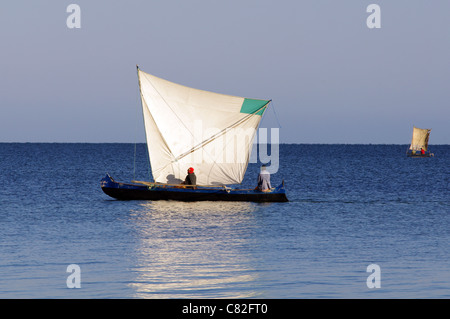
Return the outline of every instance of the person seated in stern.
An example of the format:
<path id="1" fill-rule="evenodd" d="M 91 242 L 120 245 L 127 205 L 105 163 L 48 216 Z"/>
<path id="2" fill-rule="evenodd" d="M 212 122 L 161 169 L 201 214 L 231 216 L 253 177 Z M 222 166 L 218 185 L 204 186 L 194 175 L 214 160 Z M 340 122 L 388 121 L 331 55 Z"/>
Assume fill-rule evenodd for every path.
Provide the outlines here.
<path id="1" fill-rule="evenodd" d="M 266 165 L 262 165 L 261 170 L 258 176 L 258 178 L 257 187 L 254 189 L 264 192 L 269 192 L 271 191 L 270 174 L 267 170 L 266 167 Z"/>

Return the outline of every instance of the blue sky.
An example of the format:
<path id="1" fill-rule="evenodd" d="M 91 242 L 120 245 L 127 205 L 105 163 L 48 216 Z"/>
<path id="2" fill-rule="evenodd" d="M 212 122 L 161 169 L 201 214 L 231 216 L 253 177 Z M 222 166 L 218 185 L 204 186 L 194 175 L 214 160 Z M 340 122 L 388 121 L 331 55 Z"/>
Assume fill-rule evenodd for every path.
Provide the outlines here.
<path id="1" fill-rule="evenodd" d="M 413 126 L 432 129 L 430 144 L 450 144 L 450 1 L 444 0 L 422 1 L 418 0 L 376 1 L 325 0 L 285 1 L 252 0 L 136 1 L 65 1 L 57 0 L 23 1 L 19 0 L 0 3 L 0 142 L 144 142 L 143 124 L 137 85 L 136 64 L 144 71 L 187 86 L 251 98 L 272 99 L 274 109 L 267 112 L 261 125 L 265 127 L 280 127 L 280 138 L 282 143 L 354 143 L 409 144 Z M 68 29 L 66 7 L 73 2 L 81 7 L 81 29 Z M 381 29 L 368 29 L 366 7 L 373 2 L 381 7 Z"/>

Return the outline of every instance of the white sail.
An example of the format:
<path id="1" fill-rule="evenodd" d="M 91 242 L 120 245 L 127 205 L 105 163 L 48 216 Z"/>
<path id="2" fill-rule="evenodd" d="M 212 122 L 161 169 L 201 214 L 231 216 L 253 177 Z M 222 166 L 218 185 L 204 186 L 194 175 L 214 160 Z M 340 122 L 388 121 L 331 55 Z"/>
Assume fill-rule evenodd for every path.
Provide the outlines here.
<path id="1" fill-rule="evenodd" d="M 224 185 L 241 183 L 247 168 L 255 134 L 263 113 L 270 101 L 266 100 L 258 100 L 215 93 L 187 87 L 153 76 L 138 69 L 138 74 L 147 142 L 152 173 L 155 182 L 172 184 L 176 184 L 184 181 L 188 167 L 193 167 L 196 175 L 198 185 Z"/>
<path id="2" fill-rule="evenodd" d="M 411 144 L 410 146 L 410 150 L 419 151 L 423 148 L 425 152 L 426 150 L 427 152 L 429 136 L 431 131 L 431 129 L 422 129 L 414 127 L 413 128 L 413 134 Z"/>

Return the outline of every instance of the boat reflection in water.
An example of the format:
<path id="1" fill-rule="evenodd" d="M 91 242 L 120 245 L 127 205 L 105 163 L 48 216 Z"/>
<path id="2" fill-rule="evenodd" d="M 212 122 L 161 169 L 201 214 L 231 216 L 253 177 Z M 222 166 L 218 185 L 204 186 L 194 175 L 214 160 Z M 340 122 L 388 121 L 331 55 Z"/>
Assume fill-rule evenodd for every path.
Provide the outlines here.
<path id="1" fill-rule="evenodd" d="M 249 253 L 251 232 L 254 227 L 254 213 L 258 204 L 243 202 L 199 202 L 189 203 L 173 201 L 157 201 L 140 203 L 140 208 L 130 213 L 140 240 L 136 253 L 137 259 L 134 271 L 137 275 L 131 286 L 135 289 L 135 297 L 140 298 L 245 298 L 258 297 L 255 287 L 257 278 L 255 267 L 256 261 Z"/>

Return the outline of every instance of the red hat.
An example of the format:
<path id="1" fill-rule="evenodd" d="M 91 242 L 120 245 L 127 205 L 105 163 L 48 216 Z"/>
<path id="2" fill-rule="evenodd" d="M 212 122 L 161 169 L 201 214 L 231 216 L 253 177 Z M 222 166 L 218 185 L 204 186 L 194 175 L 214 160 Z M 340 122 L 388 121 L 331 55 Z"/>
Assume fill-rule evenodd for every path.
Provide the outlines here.
<path id="1" fill-rule="evenodd" d="M 188 170 L 189 173 L 193 173 L 194 171 L 194 170 L 191 166 Z"/>

